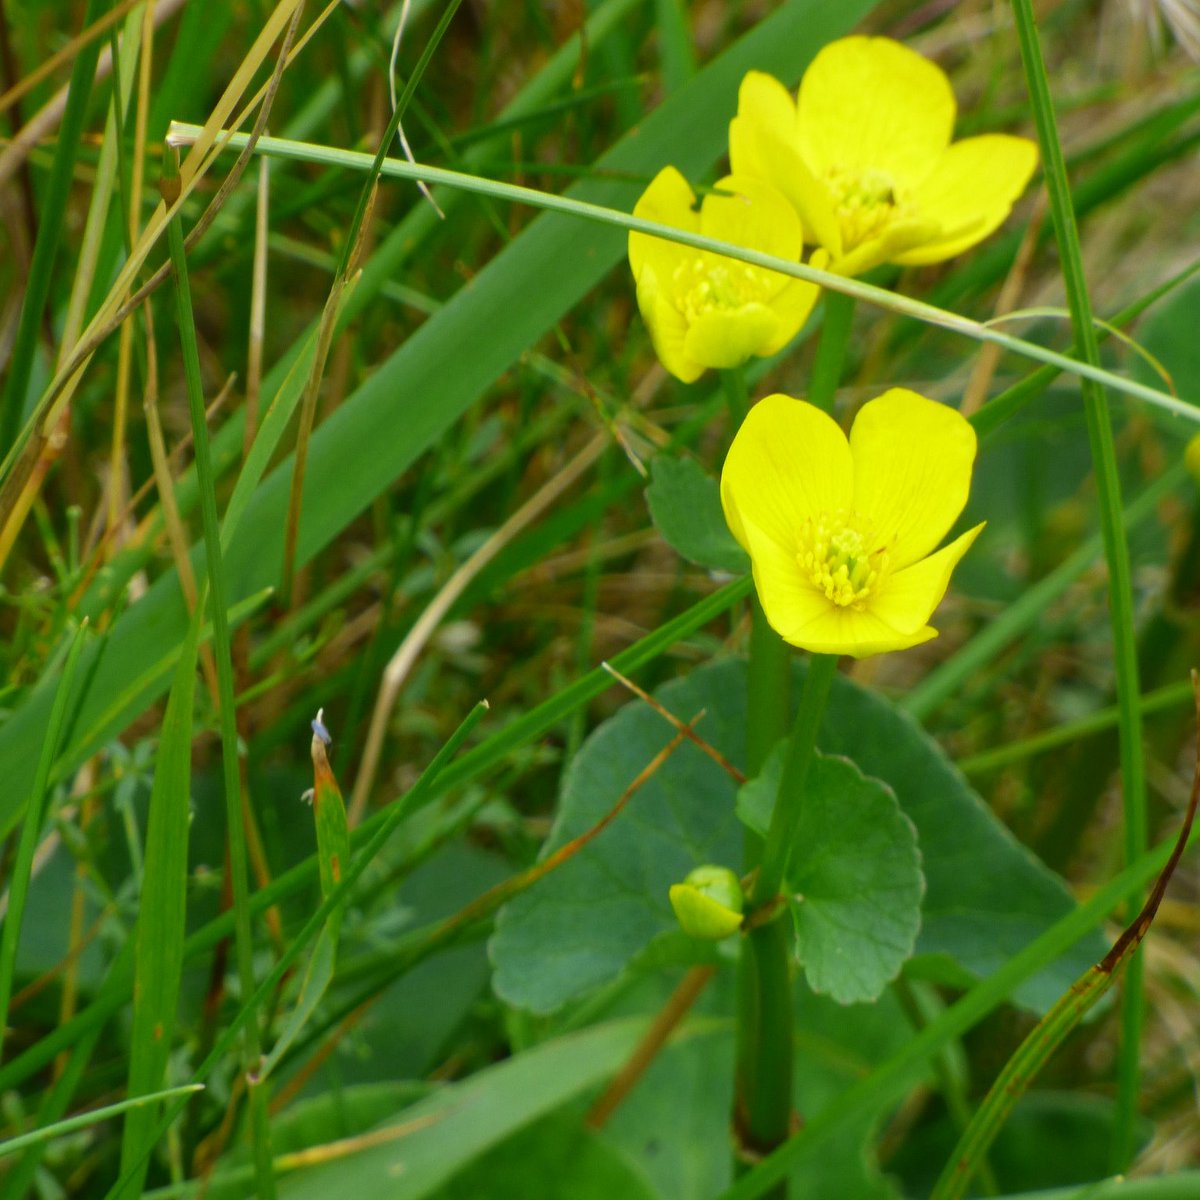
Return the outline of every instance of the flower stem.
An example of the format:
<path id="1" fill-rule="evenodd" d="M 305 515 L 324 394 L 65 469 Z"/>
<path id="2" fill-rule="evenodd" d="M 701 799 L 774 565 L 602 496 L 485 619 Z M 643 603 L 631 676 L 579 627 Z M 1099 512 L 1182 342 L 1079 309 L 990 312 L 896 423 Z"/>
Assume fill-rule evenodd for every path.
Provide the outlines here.
<path id="1" fill-rule="evenodd" d="M 753 928 L 746 938 L 739 996 L 738 1058 L 735 1100 L 735 1130 L 744 1163 L 771 1151 L 789 1137 L 792 1115 L 793 1047 L 793 1011 L 789 925 L 784 919 L 769 919 Z M 804 785 L 812 759 L 818 730 L 837 665 L 836 655 L 812 656 L 789 746 L 752 899 L 759 906 L 775 902 L 799 822 Z M 780 1183 L 767 1195 L 769 1200 L 787 1200 L 786 1183 Z"/>
<path id="2" fill-rule="evenodd" d="M 1119 721 L 1119 736 L 1126 864 L 1139 860 L 1146 848 L 1146 789 L 1141 733 L 1140 692 L 1129 552 L 1123 527 L 1121 497 L 1113 432 L 1105 391 L 1095 379 L 1085 378 L 1081 382 L 1107 567 Z M 1077 225 L 1054 112 L 1054 107 L 1031 0 L 1013 0 L 1014 18 L 1036 125 L 1072 324 L 1080 357 L 1090 366 L 1099 366 L 1098 338 L 1085 277 Z M 1125 1172 L 1133 1156 L 1136 1136 L 1140 1047 L 1144 1010 L 1141 955 L 1136 953 L 1129 963 L 1123 990 L 1117 1104 L 1110 1162 L 1114 1172 Z"/>
<path id="3" fill-rule="evenodd" d="M 812 369 L 807 396 L 809 403 L 829 412 L 842 376 L 855 307 L 855 298 L 839 292 L 825 291 L 823 322 Z"/>
<path id="4" fill-rule="evenodd" d="M 745 975 L 754 1016 L 737 1081 L 735 1128 L 742 1166 L 768 1154 L 786 1140 L 790 1132 L 792 1113 L 793 1051 L 793 1013 L 790 965 L 789 924 L 782 920 L 768 920 L 748 933 L 744 953 L 753 966 Z M 787 1190 L 785 1181 L 763 1195 L 769 1200 L 786 1200 Z"/>
<path id="5" fill-rule="evenodd" d="M 817 735 L 837 666 L 837 655 L 813 654 L 811 658 L 792 734 L 788 744 L 778 792 L 764 848 L 763 857 L 752 898 L 759 905 L 773 901 L 781 888 L 800 819 L 804 788 L 813 757 Z"/>
<path id="6" fill-rule="evenodd" d="M 746 379 L 742 368 L 733 368 L 722 371 L 722 380 L 731 420 L 731 427 L 735 434 L 748 413 L 749 397 Z"/>

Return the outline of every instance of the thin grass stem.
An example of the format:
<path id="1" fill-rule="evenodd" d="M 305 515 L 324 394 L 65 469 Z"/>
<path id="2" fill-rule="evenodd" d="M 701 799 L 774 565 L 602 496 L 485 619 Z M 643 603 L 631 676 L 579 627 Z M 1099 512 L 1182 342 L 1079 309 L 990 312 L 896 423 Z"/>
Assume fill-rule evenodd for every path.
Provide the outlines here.
<path id="1" fill-rule="evenodd" d="M 1101 381 L 1085 378 L 1081 383 L 1109 580 L 1109 605 L 1115 665 L 1122 788 L 1125 862 L 1134 863 L 1146 849 L 1146 791 L 1139 705 L 1140 694 L 1131 568 L 1122 519 L 1120 484 L 1111 420 Z M 1065 163 L 1057 128 L 1054 107 L 1031 0 L 1012 0 L 1021 54 L 1031 99 L 1073 328 L 1082 359 L 1094 368 L 1099 366 L 1099 347 Z M 1124 1171 L 1132 1158 L 1136 1133 L 1140 1047 L 1144 1009 L 1141 956 L 1135 954 L 1128 967 L 1122 997 L 1117 1106 L 1110 1161 L 1113 1171 Z"/>
<path id="2" fill-rule="evenodd" d="M 233 897 L 236 956 L 242 996 L 254 994 L 253 936 L 251 926 L 246 842 L 242 813 L 235 698 L 226 586 L 200 367 L 182 229 L 178 215 L 168 223 L 167 234 L 176 283 L 177 311 L 200 494 L 210 608 L 219 692 L 220 726 L 229 860 Z M 245 1023 L 244 1060 L 247 1075 L 257 1187 L 261 1200 L 272 1200 L 275 1193 L 265 1086 L 254 1086 L 252 1079 L 262 1055 L 256 1006 Z M 167 182 L 177 178 L 178 165 L 172 152 L 163 156 Z"/>
<path id="3" fill-rule="evenodd" d="M 630 231 L 639 232 L 714 253 L 843 293 L 869 304 L 984 343 L 994 344 L 1032 360 L 1048 364 L 1081 378 L 1091 379 L 1123 393 L 1200 424 L 1200 408 L 1168 393 L 1001 331 L 996 327 L 855 279 L 638 217 L 602 205 L 423 164 L 387 158 L 380 169 L 380 175 L 435 184 L 573 216 Z M 255 152 L 292 160 L 361 170 L 370 169 L 373 163 L 371 154 L 271 137 L 263 135 L 255 144 Z M 201 127 L 174 121 L 167 139 L 174 145 L 188 145 L 201 134 Z M 221 149 L 244 149 L 247 135 L 221 131 Z"/>

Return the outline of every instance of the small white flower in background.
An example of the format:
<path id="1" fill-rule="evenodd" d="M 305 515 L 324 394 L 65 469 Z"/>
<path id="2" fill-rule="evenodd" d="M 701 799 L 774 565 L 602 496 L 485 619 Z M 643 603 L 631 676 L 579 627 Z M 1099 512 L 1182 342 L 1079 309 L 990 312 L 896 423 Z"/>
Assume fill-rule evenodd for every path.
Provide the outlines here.
<path id="1" fill-rule="evenodd" d="M 1161 49 L 1165 41 L 1165 30 L 1169 29 L 1175 40 L 1194 61 L 1200 62 L 1200 0 L 1128 0 L 1135 19 L 1141 19 L 1147 26 L 1154 46 Z"/>

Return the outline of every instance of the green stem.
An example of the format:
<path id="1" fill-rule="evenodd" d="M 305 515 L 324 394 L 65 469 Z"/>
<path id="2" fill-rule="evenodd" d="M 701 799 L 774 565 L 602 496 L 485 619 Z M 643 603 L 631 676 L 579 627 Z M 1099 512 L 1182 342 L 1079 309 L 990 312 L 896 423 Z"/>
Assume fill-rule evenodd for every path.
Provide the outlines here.
<path id="1" fill-rule="evenodd" d="M 768 940 L 754 932 L 738 962 L 738 1019 L 736 1027 L 736 1094 L 735 1129 L 747 1146 L 758 1146 L 774 1123 L 764 1117 L 758 1102 L 761 1059 L 771 1057 L 770 1046 L 785 1046 L 789 1081 L 787 1096 L 776 1102 L 776 1111 L 790 1112 L 791 1034 L 790 1019 L 783 1039 L 764 1028 L 762 992 L 778 994 L 780 989 L 763 986 L 771 961 Z M 772 747 L 786 735 L 789 722 L 791 671 L 791 652 L 766 619 L 757 595 L 751 596 L 752 624 L 748 670 L 746 769 L 749 779 L 759 775 Z M 763 838 L 747 827 L 744 831 L 743 863 L 745 872 L 752 872 L 762 860 Z M 784 974 L 783 981 L 790 1002 L 790 982 Z M 786 966 L 786 946 L 782 956 L 776 955 L 776 971 L 781 956 Z"/>
<path id="2" fill-rule="evenodd" d="M 169 250 L 176 278 L 177 313 L 200 492 L 214 650 L 217 670 L 223 771 L 235 928 L 235 945 L 241 996 L 254 996 L 253 937 L 250 918 L 247 854 L 242 813 L 235 698 L 226 586 L 198 350 L 181 223 L 178 215 L 167 224 Z M 254 1081 L 262 1054 L 256 1011 L 245 1024 L 244 1053 L 258 1195 L 264 1200 L 272 1200 L 275 1195 L 266 1089 Z M 164 179 L 177 178 L 178 166 L 174 151 L 164 154 Z"/>
<path id="3" fill-rule="evenodd" d="M 837 655 L 815 654 L 811 656 L 793 732 L 788 744 L 777 796 L 765 843 L 763 857 L 753 894 L 754 902 L 759 905 L 771 902 L 777 896 L 782 885 L 799 823 L 806 779 L 813 759 L 817 735 L 837 666 Z"/>
<path id="4" fill-rule="evenodd" d="M 1085 377 L 1081 385 L 1097 490 L 1103 539 L 1109 574 L 1109 603 L 1116 675 L 1123 804 L 1125 862 L 1134 863 L 1146 849 L 1146 799 L 1130 559 L 1122 524 L 1122 509 L 1113 432 L 1105 394 L 1099 383 Z M 1098 340 L 1087 288 L 1070 189 L 1054 114 L 1054 108 L 1031 0 L 1012 0 L 1023 65 L 1029 87 L 1076 344 L 1086 365 L 1100 366 Z M 1122 996 L 1122 1035 L 1118 1066 L 1117 1108 L 1110 1162 L 1115 1171 L 1124 1172 L 1132 1159 L 1136 1134 L 1140 1044 L 1144 1010 L 1140 954 L 1130 961 Z"/>
<path id="5" fill-rule="evenodd" d="M 748 696 L 748 716 L 746 762 L 747 778 L 754 778 L 759 775 L 771 749 L 787 734 L 790 722 L 791 653 L 786 645 L 768 622 L 756 594 L 752 599 L 752 626 L 747 680 Z"/>
<path id="6" fill-rule="evenodd" d="M 785 1141 L 790 1133 L 792 1110 L 793 1057 L 793 1013 L 789 937 L 790 923 L 783 920 L 770 920 L 755 928 L 747 937 L 745 953 L 753 968 L 745 974 L 754 987 L 750 996 L 755 1018 L 748 1042 L 745 1069 L 739 1083 L 736 1120 L 740 1149 L 754 1159 L 769 1153 Z M 786 1200 L 786 1182 L 766 1194 Z"/>
<path id="7" fill-rule="evenodd" d="M 792 1115 L 793 1052 L 793 1010 L 789 924 L 776 916 L 753 928 L 747 939 L 740 982 L 735 1124 L 743 1160 L 769 1153 L 789 1137 Z M 752 899 L 758 907 L 776 900 L 799 821 L 804 784 L 814 753 L 816 736 L 837 665 L 837 656 L 815 654 L 810 662 L 771 820 Z M 775 1200 L 787 1200 L 786 1183 L 780 1183 L 767 1194 Z"/>
<path id="8" fill-rule="evenodd" d="M 731 426 L 734 434 L 746 417 L 749 407 L 749 396 L 745 374 L 741 368 L 733 368 L 722 372 L 723 385 L 731 420 Z"/>
<path id="9" fill-rule="evenodd" d="M 824 295 L 824 308 L 823 323 L 810 377 L 807 398 L 809 402 L 827 412 L 831 410 L 834 398 L 841 381 L 855 306 L 855 298 L 843 293 L 827 290 Z"/>

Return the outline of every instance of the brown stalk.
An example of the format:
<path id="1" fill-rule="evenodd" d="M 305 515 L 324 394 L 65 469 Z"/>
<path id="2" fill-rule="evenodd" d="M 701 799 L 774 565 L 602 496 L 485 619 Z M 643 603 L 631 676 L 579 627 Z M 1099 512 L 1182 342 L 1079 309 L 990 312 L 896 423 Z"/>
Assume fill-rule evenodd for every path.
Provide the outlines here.
<path id="1" fill-rule="evenodd" d="M 715 967 L 707 964 L 690 968 L 657 1016 L 652 1025 L 606 1089 L 591 1107 L 585 1119 L 586 1126 L 595 1130 L 601 1129 L 628 1095 L 664 1046 L 672 1033 L 687 1014 L 715 973 Z"/>
<path id="2" fill-rule="evenodd" d="M 746 783 L 746 776 L 708 742 L 696 734 L 692 726 L 685 723 L 663 706 L 660 702 L 606 661 L 601 663 L 601 667 L 609 674 L 666 720 L 709 757 L 738 784 Z"/>
<path id="3" fill-rule="evenodd" d="M 403 685 L 425 646 L 453 605 L 480 571 L 522 530 L 557 501 L 600 456 L 608 444 L 607 436 L 600 432 L 565 467 L 549 480 L 515 512 L 471 555 L 452 574 L 409 631 L 385 668 L 370 722 L 367 739 L 349 805 L 348 818 L 351 829 L 361 820 L 374 784 L 388 723 Z"/>
<path id="4" fill-rule="evenodd" d="M 335 331 L 341 297 L 355 269 L 372 216 L 378 189 L 378 180 L 372 186 L 354 244 L 346 261 L 346 268 L 335 277 L 321 317 L 313 360 L 301 401 L 285 529 L 284 558 L 280 602 L 285 611 L 291 606 L 296 554 L 308 449 L 315 418 L 316 406 L 327 359 Z"/>

